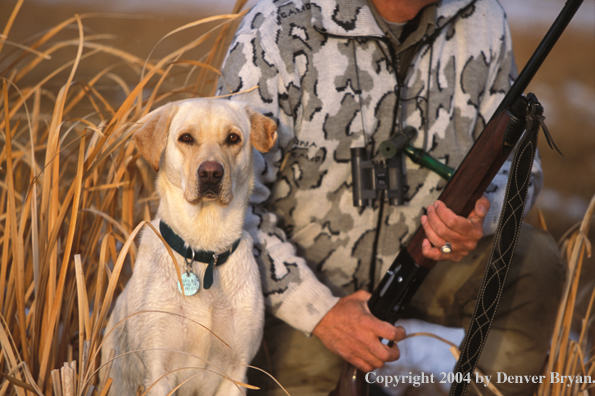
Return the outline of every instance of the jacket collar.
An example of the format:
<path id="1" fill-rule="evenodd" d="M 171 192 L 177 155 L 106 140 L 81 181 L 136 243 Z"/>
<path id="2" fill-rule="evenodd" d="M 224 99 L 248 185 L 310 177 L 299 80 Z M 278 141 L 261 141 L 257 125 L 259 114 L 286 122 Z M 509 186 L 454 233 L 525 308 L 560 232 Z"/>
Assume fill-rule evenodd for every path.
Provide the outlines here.
<path id="1" fill-rule="evenodd" d="M 337 1 L 320 0 L 306 1 L 304 2 L 310 6 L 318 8 L 321 12 L 312 12 L 312 22 L 316 29 L 324 33 L 337 36 L 354 37 L 384 37 L 385 34 L 376 21 L 374 13 L 369 5 L 367 0 L 335 0 Z M 434 6 L 427 7 L 424 11 L 431 7 L 435 9 L 435 24 L 436 28 L 441 28 L 448 24 L 461 10 L 477 0 L 441 0 Z M 425 20 L 426 25 L 431 21 Z"/>
<path id="2" fill-rule="evenodd" d="M 313 20 L 312 21 L 314 27 L 318 30 L 324 33 L 336 36 L 357 37 L 367 36 L 378 37 L 384 37 L 383 32 L 377 24 L 371 9 L 368 5 L 366 0 L 340 0 L 336 1 L 314 0 L 309 3 L 321 11 L 312 13 Z"/>

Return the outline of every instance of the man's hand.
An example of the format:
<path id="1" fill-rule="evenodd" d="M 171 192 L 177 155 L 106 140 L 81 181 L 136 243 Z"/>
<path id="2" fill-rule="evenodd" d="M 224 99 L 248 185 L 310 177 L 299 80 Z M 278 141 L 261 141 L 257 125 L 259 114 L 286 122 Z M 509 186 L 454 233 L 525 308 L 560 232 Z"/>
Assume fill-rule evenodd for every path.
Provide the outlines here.
<path id="1" fill-rule="evenodd" d="M 369 310 L 367 304 L 371 294 L 363 290 L 359 290 L 351 295 L 341 298 L 337 304 L 327 313 L 314 329 L 313 334 L 318 337 L 329 350 L 340 356 L 363 372 L 368 372 L 381 367 L 386 362 L 397 360 L 400 355 L 396 342 L 402 340 L 405 336 L 405 330 L 401 327 L 396 327 L 373 316 Z M 382 344 L 380 337 L 395 342 L 392 347 Z"/>
<path id="2" fill-rule="evenodd" d="M 427 208 L 427 215 L 422 216 L 421 221 L 427 237 L 423 242 L 422 247 L 422 252 L 425 257 L 438 261 L 460 261 L 476 248 L 478 242 L 483 236 L 483 223 L 490 206 L 489 200 L 484 195 L 476 203 L 474 209 L 467 218 L 462 217 L 457 215 L 452 211 L 441 201 L 437 201 L 432 205 Z M 440 249 L 446 242 L 450 243 L 452 247 L 452 252 L 447 254 L 442 253 Z"/>

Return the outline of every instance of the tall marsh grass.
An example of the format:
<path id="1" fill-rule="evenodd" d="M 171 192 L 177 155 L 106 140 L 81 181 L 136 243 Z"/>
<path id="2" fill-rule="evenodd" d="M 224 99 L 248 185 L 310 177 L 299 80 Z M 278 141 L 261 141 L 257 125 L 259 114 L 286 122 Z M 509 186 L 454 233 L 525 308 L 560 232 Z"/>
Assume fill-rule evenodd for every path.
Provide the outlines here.
<path id="1" fill-rule="evenodd" d="M 567 279 L 562 301 L 560 305 L 550 351 L 547 367 L 544 373 L 547 379 L 538 389 L 537 396 L 591 396 L 595 394 L 595 383 L 573 383 L 569 386 L 568 380 L 564 383 L 557 381 L 557 376 L 552 383 L 552 375 L 568 376 L 584 378 L 589 377 L 595 382 L 595 349 L 593 336 L 595 335 L 595 315 L 594 311 L 595 295 L 595 284 L 592 279 L 583 287 L 579 288 L 584 260 L 586 253 L 590 258 L 592 254 L 592 247 L 588 235 L 595 208 L 595 195 L 593 197 L 582 222 L 568 232 L 561 240 L 560 247 L 568 267 Z M 575 307 L 581 295 L 587 300 L 586 311 L 581 316 L 575 315 Z M 580 322 L 579 326 L 573 326 L 573 320 Z"/>
<path id="2" fill-rule="evenodd" d="M 219 67 L 235 23 L 241 18 L 245 0 L 238 0 L 232 14 L 206 18 L 172 31 L 170 36 L 188 28 L 200 31 L 194 40 L 157 59 L 143 59 L 105 43 L 106 34 L 88 34 L 84 25 L 89 19 L 117 17 L 97 14 L 76 15 L 30 40 L 12 39 L 10 32 L 18 17 L 23 0 L 17 0 L 0 38 L 0 395 L 104 396 L 109 388 L 109 379 L 100 384 L 96 374 L 99 367 L 98 353 L 109 308 L 132 270 L 136 249 L 134 238 L 154 211 L 156 203 L 152 172 L 139 156 L 130 140 L 136 121 L 155 107 L 175 99 L 213 95 Z M 560 316 L 548 371 L 595 374 L 593 351 L 588 348 L 587 330 L 592 324 L 591 303 L 579 341 L 570 341 L 570 329 L 583 252 L 591 248 L 586 237 L 588 223 L 586 219 L 579 232 L 565 243 L 571 277 Z M 540 390 L 539 396 L 580 394 L 587 386 L 564 389 L 553 384 Z M 83 73 L 92 64 L 106 64 L 104 68 L 90 76 Z M 74 47 L 76 54 L 61 63 L 52 62 Z M 200 55 L 188 55 L 196 50 Z"/>
<path id="3" fill-rule="evenodd" d="M 0 395 L 105 395 L 107 388 L 98 383 L 97 374 L 102 332 L 112 302 L 121 289 L 132 268 L 136 251 L 134 238 L 146 220 L 150 220 L 155 200 L 152 172 L 139 157 L 130 139 L 136 121 L 155 107 L 175 99 L 213 95 L 219 67 L 235 24 L 241 17 L 245 1 L 239 0 L 231 14 L 202 19 L 173 31 L 170 36 L 186 29 L 197 30 L 196 39 L 158 59 L 143 59 L 105 43 L 106 34 L 87 34 L 84 23 L 89 19 L 118 17 L 98 14 L 76 15 L 28 41 L 12 39 L 10 32 L 18 17 L 23 0 L 18 0 L 12 11 L 4 4 L 3 11 L 12 12 L 0 37 L 0 285 Z M 52 62 L 73 47 L 77 53 L 62 63 Z M 81 73 L 97 63 L 107 66 L 91 76 Z M 192 51 L 201 55 L 188 55 Z"/>

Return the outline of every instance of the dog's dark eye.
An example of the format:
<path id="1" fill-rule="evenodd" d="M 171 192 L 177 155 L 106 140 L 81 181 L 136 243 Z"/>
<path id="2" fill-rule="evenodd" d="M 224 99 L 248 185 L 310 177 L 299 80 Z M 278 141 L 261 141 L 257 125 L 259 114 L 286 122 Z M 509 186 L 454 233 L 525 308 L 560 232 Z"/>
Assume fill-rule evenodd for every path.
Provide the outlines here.
<path id="1" fill-rule="evenodd" d="M 183 143 L 187 143 L 188 144 L 193 143 L 194 139 L 192 136 L 192 135 L 186 133 L 181 135 L 178 140 Z"/>
<path id="2" fill-rule="evenodd" d="M 238 144 L 241 140 L 239 135 L 235 133 L 232 133 L 228 135 L 227 140 L 226 139 L 227 144 L 233 145 Z"/>

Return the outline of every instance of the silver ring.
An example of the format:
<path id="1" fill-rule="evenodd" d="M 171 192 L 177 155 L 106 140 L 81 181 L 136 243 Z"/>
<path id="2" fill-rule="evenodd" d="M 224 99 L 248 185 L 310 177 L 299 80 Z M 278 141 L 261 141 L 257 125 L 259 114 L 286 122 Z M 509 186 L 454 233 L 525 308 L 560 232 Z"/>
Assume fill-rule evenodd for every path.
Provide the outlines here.
<path id="1" fill-rule="evenodd" d="M 452 252 L 452 245 L 450 243 L 446 242 L 445 245 L 440 248 L 441 252 L 444 254 L 448 254 Z"/>

